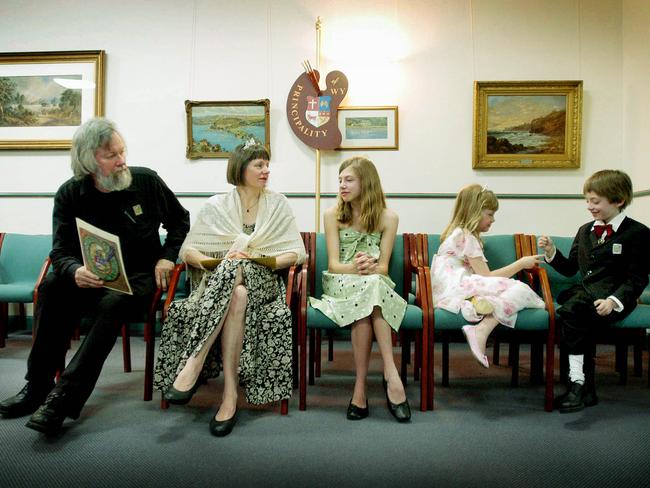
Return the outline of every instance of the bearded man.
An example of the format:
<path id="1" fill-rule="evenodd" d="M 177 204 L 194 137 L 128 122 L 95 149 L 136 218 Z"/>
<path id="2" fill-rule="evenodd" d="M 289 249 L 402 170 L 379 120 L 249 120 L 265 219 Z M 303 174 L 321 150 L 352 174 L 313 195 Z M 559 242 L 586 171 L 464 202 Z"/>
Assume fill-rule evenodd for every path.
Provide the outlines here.
<path id="1" fill-rule="evenodd" d="M 50 255 L 53 271 L 46 276 L 39 288 L 34 314 L 35 337 L 27 365 L 26 384 L 18 394 L 0 403 L 0 413 L 5 419 L 33 414 L 26 426 L 46 434 L 59 433 L 66 417 L 76 419 L 93 390 L 106 358 L 114 345 L 120 324 L 140 311 L 145 311 L 157 286 L 165 289 L 180 247 L 189 228 L 189 213 L 181 205 L 173 193 L 154 171 L 141 167 L 127 167 L 125 141 L 110 120 L 94 118 L 81 125 L 72 139 L 71 160 L 74 177 L 64 183 L 56 193 L 53 211 L 53 247 Z M 132 289 L 132 295 L 104 288 L 104 282 L 84 266 L 76 224 L 77 217 L 103 230 L 119 236 L 125 270 Z M 64 368 L 66 350 L 75 327 L 83 319 L 90 324 L 89 331 L 68 365 Z M 161 244 L 159 232 L 161 224 L 167 232 L 165 243 Z M 59 381 L 54 383 L 56 372 L 62 369 Z"/>

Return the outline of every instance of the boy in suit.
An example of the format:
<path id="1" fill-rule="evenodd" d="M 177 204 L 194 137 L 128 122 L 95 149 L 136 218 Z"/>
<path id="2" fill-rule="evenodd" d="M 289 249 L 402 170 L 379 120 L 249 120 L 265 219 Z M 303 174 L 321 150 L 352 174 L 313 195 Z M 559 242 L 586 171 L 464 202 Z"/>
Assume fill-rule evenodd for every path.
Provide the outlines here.
<path id="1" fill-rule="evenodd" d="M 595 220 L 580 226 L 575 237 L 568 257 L 563 256 L 548 236 L 540 236 L 538 246 L 545 251 L 545 260 L 562 275 L 571 276 L 580 270 L 581 282 L 562 292 L 557 299 L 561 306 L 557 311 L 561 347 L 565 348 L 569 355 L 569 382 L 567 392 L 556 399 L 555 403 L 561 413 L 576 412 L 587 406 L 597 405 L 598 400 L 595 390 L 593 360 L 595 353 L 595 335 L 599 328 L 623 319 L 633 311 L 642 292 L 647 285 L 650 268 L 650 228 L 626 216 L 623 211 L 631 202 L 633 197 L 632 182 L 627 174 L 618 170 L 603 170 L 595 173 L 586 180 L 583 188 L 588 210 Z"/>

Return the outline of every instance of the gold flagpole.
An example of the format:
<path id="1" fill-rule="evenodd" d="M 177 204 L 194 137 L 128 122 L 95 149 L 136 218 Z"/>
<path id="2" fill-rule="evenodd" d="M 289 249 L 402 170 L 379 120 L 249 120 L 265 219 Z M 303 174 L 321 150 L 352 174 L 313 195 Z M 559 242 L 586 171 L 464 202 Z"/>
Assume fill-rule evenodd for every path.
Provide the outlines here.
<path id="1" fill-rule="evenodd" d="M 321 162 L 321 158 L 320 149 L 316 149 L 316 171 L 315 194 L 315 231 L 320 233 L 320 184 Z M 322 25 L 320 17 L 317 17 L 316 26 L 316 67 L 320 74 L 321 62 L 321 27 Z"/>

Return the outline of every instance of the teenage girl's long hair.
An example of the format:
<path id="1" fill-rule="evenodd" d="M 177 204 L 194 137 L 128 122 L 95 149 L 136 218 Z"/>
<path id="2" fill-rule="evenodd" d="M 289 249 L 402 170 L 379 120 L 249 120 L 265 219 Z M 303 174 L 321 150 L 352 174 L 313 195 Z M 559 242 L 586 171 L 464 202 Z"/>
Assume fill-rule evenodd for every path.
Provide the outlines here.
<path id="1" fill-rule="evenodd" d="M 472 184 L 462 188 L 459 192 L 457 196 L 451 222 L 450 222 L 441 235 L 441 243 L 452 233 L 455 228 L 459 227 L 479 238 L 478 226 L 483 216 L 483 209 L 494 211 L 498 211 L 498 200 L 493 192 L 477 184 Z"/>
<path id="2" fill-rule="evenodd" d="M 385 197 L 381 185 L 380 179 L 374 164 L 366 158 L 362 157 L 352 157 L 342 162 L 339 169 L 339 174 L 349 166 L 360 181 L 360 216 L 361 224 L 365 231 L 369 233 L 377 231 L 379 229 L 383 212 L 386 207 Z M 339 195 L 337 209 L 337 221 L 344 224 L 352 224 L 352 208 L 350 202 L 344 202 Z"/>

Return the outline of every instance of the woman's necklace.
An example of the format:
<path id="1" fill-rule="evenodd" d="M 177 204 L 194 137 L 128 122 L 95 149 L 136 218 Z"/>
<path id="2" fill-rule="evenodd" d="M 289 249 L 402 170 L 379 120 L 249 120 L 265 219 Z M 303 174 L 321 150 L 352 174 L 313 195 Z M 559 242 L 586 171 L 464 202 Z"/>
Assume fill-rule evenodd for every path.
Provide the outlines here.
<path id="1" fill-rule="evenodd" d="M 259 197 L 255 204 L 248 208 L 246 208 L 246 213 L 250 213 L 250 209 L 251 210 L 257 206 L 259 202 Z"/>

